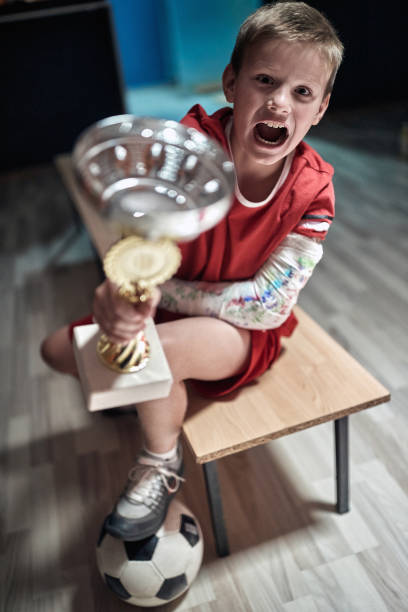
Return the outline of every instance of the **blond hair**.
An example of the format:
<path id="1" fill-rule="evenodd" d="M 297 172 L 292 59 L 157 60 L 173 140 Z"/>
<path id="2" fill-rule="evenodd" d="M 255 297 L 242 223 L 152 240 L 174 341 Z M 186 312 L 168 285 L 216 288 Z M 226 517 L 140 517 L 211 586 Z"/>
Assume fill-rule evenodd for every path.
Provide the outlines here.
<path id="1" fill-rule="evenodd" d="M 244 21 L 239 31 L 231 58 L 231 65 L 237 75 L 242 65 L 246 49 L 260 39 L 281 39 L 287 41 L 310 43 L 315 45 L 328 64 L 330 74 L 326 88 L 325 95 L 332 91 L 335 78 L 343 56 L 343 46 L 336 32 L 324 15 L 314 8 L 301 1 L 277 1 L 260 7 Z"/>

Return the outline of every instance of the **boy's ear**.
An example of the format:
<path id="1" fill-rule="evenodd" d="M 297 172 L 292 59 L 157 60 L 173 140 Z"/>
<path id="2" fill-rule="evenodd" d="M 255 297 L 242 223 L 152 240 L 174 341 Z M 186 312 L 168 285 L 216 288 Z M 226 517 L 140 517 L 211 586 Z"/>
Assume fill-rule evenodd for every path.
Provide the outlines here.
<path id="1" fill-rule="evenodd" d="M 223 89 L 225 97 L 228 102 L 232 103 L 234 102 L 235 80 L 235 73 L 233 69 L 231 64 L 228 64 L 224 71 L 222 79 Z"/>
<path id="2" fill-rule="evenodd" d="M 331 95 L 329 92 L 323 99 L 320 106 L 318 111 L 316 114 L 314 121 L 313 120 L 312 125 L 317 125 L 320 121 L 324 114 L 329 104 L 330 99 Z"/>

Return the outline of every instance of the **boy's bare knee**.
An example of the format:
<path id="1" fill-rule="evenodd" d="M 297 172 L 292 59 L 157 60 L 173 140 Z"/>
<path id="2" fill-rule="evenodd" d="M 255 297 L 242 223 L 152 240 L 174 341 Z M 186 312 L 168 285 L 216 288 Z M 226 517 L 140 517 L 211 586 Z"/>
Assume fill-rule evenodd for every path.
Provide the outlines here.
<path id="1" fill-rule="evenodd" d="M 40 346 L 40 353 L 43 360 L 47 365 L 53 369 L 63 373 L 67 373 L 72 375 L 77 376 L 77 371 L 72 344 L 69 337 L 68 326 L 65 326 L 44 339 Z"/>
<path id="2" fill-rule="evenodd" d="M 50 345 L 49 338 L 45 338 L 42 342 L 40 346 L 40 354 L 43 361 L 48 365 L 52 367 L 53 357 L 52 351 Z"/>

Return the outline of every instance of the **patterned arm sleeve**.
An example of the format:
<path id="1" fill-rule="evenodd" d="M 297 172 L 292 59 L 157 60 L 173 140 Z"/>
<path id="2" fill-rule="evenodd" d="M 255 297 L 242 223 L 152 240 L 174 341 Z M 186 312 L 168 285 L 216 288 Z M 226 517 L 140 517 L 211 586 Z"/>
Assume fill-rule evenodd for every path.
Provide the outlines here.
<path id="1" fill-rule="evenodd" d="M 306 284 L 323 253 L 322 245 L 318 241 L 297 233 L 291 233 L 282 242 L 252 279 L 229 283 L 218 283 L 187 281 L 172 278 L 161 286 L 162 296 L 160 306 L 170 311 L 192 316 L 197 315 L 213 316 L 224 320 L 238 327 L 259 330 L 277 328 L 287 319 L 298 298 L 300 291 Z"/>

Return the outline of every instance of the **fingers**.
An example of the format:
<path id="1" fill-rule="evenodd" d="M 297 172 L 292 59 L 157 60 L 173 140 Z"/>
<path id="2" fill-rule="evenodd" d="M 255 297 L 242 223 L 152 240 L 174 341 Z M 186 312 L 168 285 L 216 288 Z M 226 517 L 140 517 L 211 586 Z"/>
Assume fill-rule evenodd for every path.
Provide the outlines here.
<path id="1" fill-rule="evenodd" d="M 113 342 L 119 344 L 125 343 L 134 338 L 140 331 L 144 329 L 146 319 L 154 314 L 157 295 L 156 295 L 146 302 L 135 305 L 123 298 L 118 293 L 117 288 L 111 281 L 106 280 L 95 291 L 93 306 L 93 312 L 95 319 L 100 326 L 102 330 L 109 338 Z"/>

